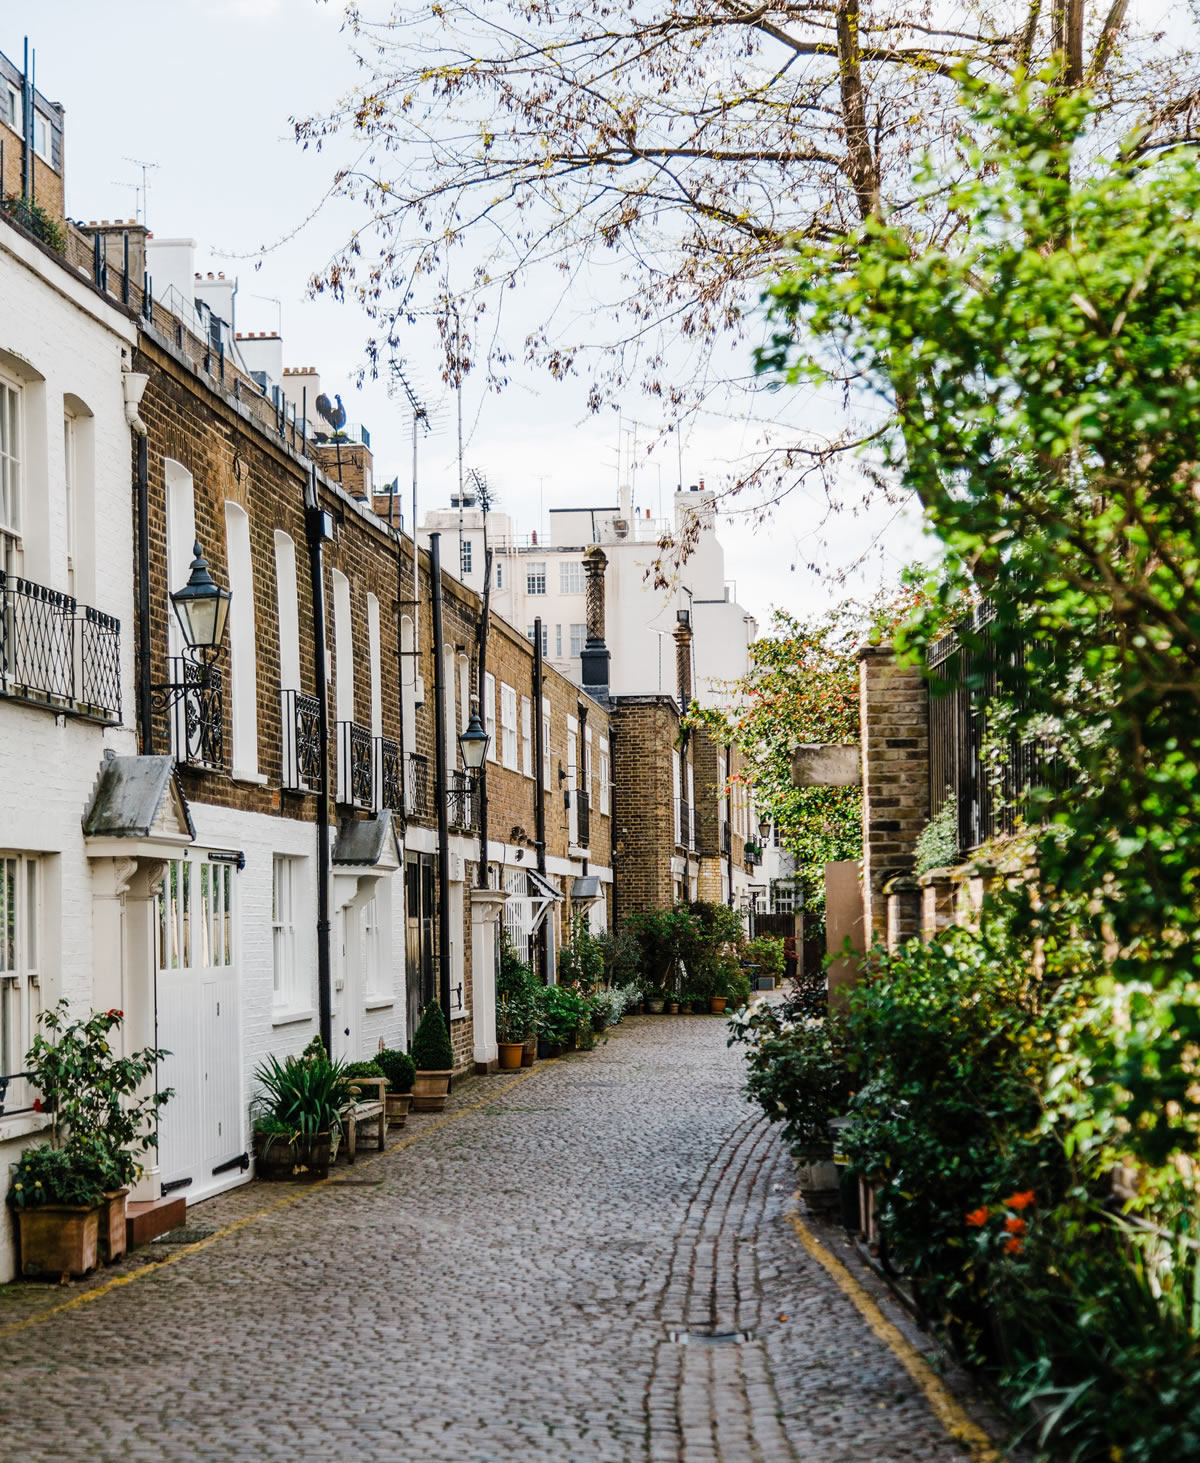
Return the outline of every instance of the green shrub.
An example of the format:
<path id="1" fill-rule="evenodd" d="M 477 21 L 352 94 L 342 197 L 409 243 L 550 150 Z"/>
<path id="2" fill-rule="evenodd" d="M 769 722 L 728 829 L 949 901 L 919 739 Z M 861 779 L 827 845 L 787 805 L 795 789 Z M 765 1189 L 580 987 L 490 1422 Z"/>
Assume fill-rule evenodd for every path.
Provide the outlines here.
<path id="1" fill-rule="evenodd" d="M 41 204 L 14 194 L 0 196 L 0 209 L 49 247 L 59 253 L 64 252 L 66 241 L 64 231 L 57 221 Z"/>
<path id="2" fill-rule="evenodd" d="M 731 1041 L 743 1041 L 747 1047 L 748 1073 L 746 1093 L 761 1106 L 771 1122 L 783 1122 L 783 1138 L 795 1153 L 826 1152 L 831 1144 L 828 1121 L 847 1112 L 853 1090 L 851 1073 L 847 1062 L 845 1034 L 839 1021 L 832 1018 L 791 1020 L 771 1006 L 763 1004 L 731 1026 Z"/>
<path id="3" fill-rule="evenodd" d="M 507 1042 L 522 1042 L 535 1031 L 537 996 L 541 988 L 529 964 L 521 959 L 506 933 L 502 933 L 500 967 L 497 980 L 496 997 L 496 1014 L 498 1039 Z"/>
<path id="4" fill-rule="evenodd" d="M 76 1151 L 40 1144 L 25 1150 L 16 1166 L 8 1194 L 8 1202 L 13 1208 L 28 1209 L 47 1204 L 60 1204 L 92 1208 L 99 1204 L 107 1187 L 121 1187 L 107 1184 L 94 1167 L 88 1165 Z"/>
<path id="5" fill-rule="evenodd" d="M 379 1052 L 375 1060 L 383 1075 L 387 1077 L 390 1091 L 397 1094 L 411 1093 L 415 1075 L 415 1065 L 411 1057 L 405 1052 L 395 1049 L 384 1049 Z"/>
<path id="6" fill-rule="evenodd" d="M 578 984 L 585 991 L 604 979 L 604 948 L 590 930 L 586 913 L 577 913 L 573 920 L 570 940 L 559 950 L 558 964 L 559 982 L 564 985 Z"/>
<path id="7" fill-rule="evenodd" d="M 453 1053 L 447 1026 L 439 1003 L 434 999 L 426 1007 L 412 1043 L 412 1058 L 417 1071 L 448 1071 L 454 1067 Z"/>
<path id="8" fill-rule="evenodd" d="M 918 837 L 915 848 L 914 874 L 919 875 L 930 870 L 955 866 L 962 861 L 959 846 L 958 814 L 956 797 L 950 792 L 937 814 L 928 821 Z"/>
<path id="9" fill-rule="evenodd" d="M 551 1045 L 566 1045 L 576 1033 L 579 1027 L 589 1019 L 588 1005 L 582 994 L 569 986 L 556 985 L 542 988 L 539 993 L 537 1016 L 537 1033 Z"/>
<path id="10" fill-rule="evenodd" d="M 319 1133 L 341 1131 L 340 1112 L 350 1098 L 343 1064 L 315 1054 L 288 1057 L 283 1061 L 272 1055 L 260 1063 L 254 1075 L 261 1088 L 255 1104 L 263 1115 L 268 1114 L 278 1121 L 274 1132 L 288 1132 L 294 1141 L 310 1141 Z"/>
<path id="11" fill-rule="evenodd" d="M 376 1058 L 348 1064 L 343 1070 L 343 1074 L 348 1084 L 353 1084 L 356 1079 L 361 1077 L 376 1078 L 385 1077 L 384 1073 Z M 369 1101 L 376 1100 L 376 1087 L 360 1088 L 359 1095 L 359 1101 Z"/>

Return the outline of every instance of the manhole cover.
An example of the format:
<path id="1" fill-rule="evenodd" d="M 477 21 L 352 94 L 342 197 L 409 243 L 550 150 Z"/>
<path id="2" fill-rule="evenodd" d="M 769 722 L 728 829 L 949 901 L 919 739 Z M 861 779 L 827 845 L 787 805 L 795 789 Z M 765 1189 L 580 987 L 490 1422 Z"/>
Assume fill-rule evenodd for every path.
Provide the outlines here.
<path id="1" fill-rule="evenodd" d="M 667 1333 L 669 1341 L 681 1345 L 706 1346 L 720 1346 L 741 1344 L 755 1339 L 752 1330 L 717 1332 L 671 1330 Z"/>
<path id="2" fill-rule="evenodd" d="M 186 1245 L 211 1236 L 216 1232 L 215 1228 L 198 1226 L 177 1227 L 157 1237 L 152 1243 L 160 1245 Z"/>

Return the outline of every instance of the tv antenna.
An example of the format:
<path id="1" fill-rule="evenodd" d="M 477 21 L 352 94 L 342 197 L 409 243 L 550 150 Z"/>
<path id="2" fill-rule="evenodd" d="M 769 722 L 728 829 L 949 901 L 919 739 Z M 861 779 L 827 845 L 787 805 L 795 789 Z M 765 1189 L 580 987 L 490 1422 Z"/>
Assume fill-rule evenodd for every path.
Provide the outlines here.
<path id="1" fill-rule="evenodd" d="M 427 437 L 432 429 L 428 410 L 404 372 L 402 363 L 393 360 L 390 364 L 391 380 L 387 388 L 389 397 L 395 399 L 401 395 L 406 399 L 412 417 L 412 515 L 411 532 L 413 552 L 413 585 L 414 605 L 420 605 L 419 577 L 419 558 L 417 524 L 418 500 L 418 460 L 419 426 Z M 413 680 L 416 685 L 418 641 L 420 614 L 413 613 Z"/>
<path id="2" fill-rule="evenodd" d="M 148 221 L 148 196 L 150 189 L 148 174 L 150 170 L 157 170 L 159 166 L 156 162 L 125 156 L 124 160 L 141 169 L 142 178 L 141 184 L 123 184 L 119 186 L 129 186 L 134 188 L 137 201 L 135 202 L 136 216 L 144 226 Z"/>

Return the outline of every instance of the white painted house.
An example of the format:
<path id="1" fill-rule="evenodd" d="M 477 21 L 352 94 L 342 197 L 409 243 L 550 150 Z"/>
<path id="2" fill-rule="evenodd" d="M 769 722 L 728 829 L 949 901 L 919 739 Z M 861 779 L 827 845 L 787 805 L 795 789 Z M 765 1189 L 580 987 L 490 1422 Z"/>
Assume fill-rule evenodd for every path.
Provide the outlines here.
<path id="1" fill-rule="evenodd" d="M 54 253 L 0 216 L 0 634 L 0 1180 L 7 1191 L 10 1166 L 46 1124 L 21 1073 L 39 1012 L 65 997 L 81 1016 L 98 1006 L 127 1009 L 127 1041 L 153 1040 L 153 1014 L 123 982 L 123 947 L 139 933 L 126 922 L 125 895 L 138 870 L 124 849 L 116 859 L 84 841 L 83 818 L 107 757 L 135 754 L 133 557 L 130 532 L 131 434 L 126 410 L 135 411 L 139 384 L 128 370 L 136 335 L 134 324 Z M 12 1278 L 15 1263 L 10 1224 L 0 1225 L 0 1282 Z"/>

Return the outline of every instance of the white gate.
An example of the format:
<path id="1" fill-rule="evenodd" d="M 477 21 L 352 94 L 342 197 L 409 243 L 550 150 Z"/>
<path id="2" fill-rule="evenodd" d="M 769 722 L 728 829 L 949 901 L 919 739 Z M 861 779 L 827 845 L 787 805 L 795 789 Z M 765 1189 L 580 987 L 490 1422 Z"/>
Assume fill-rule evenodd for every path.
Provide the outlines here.
<path id="1" fill-rule="evenodd" d="M 522 961 L 528 962 L 530 958 L 530 945 L 533 916 L 533 902 L 528 893 L 525 871 L 507 871 L 505 883 L 509 897 L 504 906 L 504 924 L 506 935 Z"/>
<path id="2" fill-rule="evenodd" d="M 169 1053 L 159 1068 L 159 1085 L 175 1089 L 159 1120 L 159 1162 L 163 1187 L 177 1186 L 189 1203 L 228 1186 L 241 1176 L 236 1168 L 213 1173 L 245 1150 L 241 1094 L 241 1059 L 235 916 L 235 868 L 227 862 L 210 862 L 205 851 L 189 849 L 183 857 L 169 862 L 158 899 L 157 1042 Z"/>

